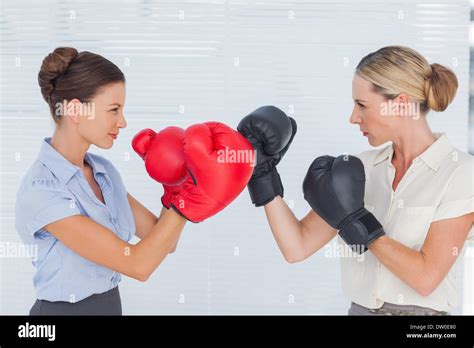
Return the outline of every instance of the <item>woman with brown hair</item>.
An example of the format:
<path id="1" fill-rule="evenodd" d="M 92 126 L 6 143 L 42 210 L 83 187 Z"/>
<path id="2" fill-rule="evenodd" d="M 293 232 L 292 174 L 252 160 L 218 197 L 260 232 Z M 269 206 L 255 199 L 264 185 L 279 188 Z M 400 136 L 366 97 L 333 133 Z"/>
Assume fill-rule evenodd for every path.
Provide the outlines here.
<path id="1" fill-rule="evenodd" d="M 49 105 L 56 127 L 53 138 L 45 138 L 37 159 L 22 179 L 16 202 L 16 227 L 24 243 L 37 245 L 38 254 L 34 264 L 36 268 L 34 279 L 37 300 L 30 311 L 30 315 L 120 315 L 122 311 L 118 285 L 122 274 L 144 282 L 175 247 L 186 220 L 174 211 L 163 208 L 159 218 L 128 193 L 116 168 L 106 158 L 87 152 L 92 144 L 104 149 L 111 148 L 120 131 L 127 126 L 124 115 L 125 91 L 125 77 L 117 66 L 102 56 L 85 51 L 80 53 L 74 48 L 65 47 L 56 49 L 43 60 L 38 79 L 43 97 Z M 136 245 L 128 243 L 135 234 L 141 239 Z"/>

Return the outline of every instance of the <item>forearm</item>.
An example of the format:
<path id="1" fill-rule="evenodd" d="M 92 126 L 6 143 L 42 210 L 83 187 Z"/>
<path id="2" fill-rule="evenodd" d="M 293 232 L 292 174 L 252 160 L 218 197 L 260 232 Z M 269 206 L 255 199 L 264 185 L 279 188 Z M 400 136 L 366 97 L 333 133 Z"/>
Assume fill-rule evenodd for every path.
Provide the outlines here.
<path id="1" fill-rule="evenodd" d="M 369 246 L 369 250 L 379 259 L 381 263 L 400 279 L 419 293 L 426 296 L 431 290 L 431 284 L 433 280 L 430 273 L 427 269 L 427 264 L 424 255 L 420 252 L 412 249 L 385 235 L 377 239 Z"/>
<path id="2" fill-rule="evenodd" d="M 142 280 L 146 280 L 151 274 L 161 263 L 176 243 L 185 224 L 186 220 L 171 209 L 162 214 L 158 221 L 149 233 L 140 242 L 135 245 L 131 246 L 130 254 L 132 257 L 132 261 L 134 266 L 138 271 Z"/>
<path id="3" fill-rule="evenodd" d="M 176 240 L 173 245 L 169 252 L 169 253 L 173 253 L 176 250 L 177 246 L 181 233 L 180 233 L 176 239 Z M 161 218 L 169 209 L 163 206 L 160 212 L 159 218 Z"/>
<path id="4" fill-rule="evenodd" d="M 295 258 L 295 254 L 299 255 L 303 248 L 302 227 L 300 222 L 281 197 L 277 196 L 269 203 L 265 205 L 265 212 L 273 235 L 281 251 L 286 259 L 290 260 Z"/>
<path id="5" fill-rule="evenodd" d="M 303 219 L 298 220 L 286 204 L 281 197 L 276 197 L 273 201 L 264 206 L 270 226 L 275 239 L 286 260 L 291 263 L 302 261 L 312 255 L 328 243 L 336 234 L 336 230 L 329 225 L 317 214 L 311 210 Z"/>
<path id="6" fill-rule="evenodd" d="M 133 201 L 133 206 L 134 208 L 137 228 L 136 231 L 136 236 L 143 239 L 151 232 L 158 221 L 168 210 L 168 209 L 163 206 L 160 212 L 159 218 L 157 217 L 150 211 L 142 205 L 132 197 Z M 171 253 L 175 251 L 179 237 L 178 238 L 168 253 Z"/>

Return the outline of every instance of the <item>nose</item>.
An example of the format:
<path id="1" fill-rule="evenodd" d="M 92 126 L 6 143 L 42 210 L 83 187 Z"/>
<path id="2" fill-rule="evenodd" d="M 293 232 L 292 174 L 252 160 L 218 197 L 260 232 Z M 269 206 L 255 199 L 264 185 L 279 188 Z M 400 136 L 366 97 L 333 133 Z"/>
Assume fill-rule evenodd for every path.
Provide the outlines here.
<path id="1" fill-rule="evenodd" d="M 127 126 L 127 122 L 126 121 L 123 113 L 121 113 L 121 116 L 118 121 L 117 126 L 119 128 L 125 128 Z"/>
<path id="2" fill-rule="evenodd" d="M 349 120 L 351 124 L 357 124 L 361 123 L 361 118 L 358 112 L 356 107 L 354 106 L 353 110 L 350 116 L 350 118 Z"/>

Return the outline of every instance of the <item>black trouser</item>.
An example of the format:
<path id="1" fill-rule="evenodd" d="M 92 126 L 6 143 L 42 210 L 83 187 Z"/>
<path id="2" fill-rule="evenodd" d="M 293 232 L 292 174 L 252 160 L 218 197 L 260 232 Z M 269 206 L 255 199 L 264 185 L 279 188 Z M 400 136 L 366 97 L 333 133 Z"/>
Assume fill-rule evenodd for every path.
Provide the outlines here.
<path id="1" fill-rule="evenodd" d="M 53 302 L 45 300 L 36 300 L 29 313 L 31 316 L 54 315 L 122 315 L 122 310 L 120 294 L 118 286 L 115 288 L 100 294 L 94 294 L 78 302 L 74 303 L 61 301 Z"/>

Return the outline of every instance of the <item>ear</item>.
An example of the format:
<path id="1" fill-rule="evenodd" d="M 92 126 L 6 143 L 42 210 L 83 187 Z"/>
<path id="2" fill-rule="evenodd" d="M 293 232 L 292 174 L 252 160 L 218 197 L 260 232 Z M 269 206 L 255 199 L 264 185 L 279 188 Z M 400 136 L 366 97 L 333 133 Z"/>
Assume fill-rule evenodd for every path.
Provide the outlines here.
<path id="1" fill-rule="evenodd" d="M 407 116 L 410 111 L 409 105 L 410 101 L 410 99 L 408 95 L 404 93 L 400 93 L 395 99 L 394 101 L 396 102 L 398 106 L 398 110 L 399 116 Z"/>
<path id="2" fill-rule="evenodd" d="M 72 99 L 67 103 L 66 112 L 65 116 L 69 117 L 73 123 L 78 124 L 81 116 L 82 108 L 82 104 L 79 99 Z"/>

